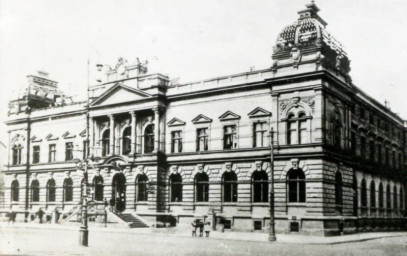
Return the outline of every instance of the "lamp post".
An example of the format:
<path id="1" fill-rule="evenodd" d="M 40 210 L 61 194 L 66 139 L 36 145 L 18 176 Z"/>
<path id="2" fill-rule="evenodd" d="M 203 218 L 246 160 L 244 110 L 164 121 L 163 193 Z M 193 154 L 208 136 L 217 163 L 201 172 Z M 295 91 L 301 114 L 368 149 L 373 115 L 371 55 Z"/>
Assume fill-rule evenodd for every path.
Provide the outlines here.
<path id="1" fill-rule="evenodd" d="M 85 149 L 85 153 L 83 156 L 83 150 L 80 149 L 78 144 L 75 146 L 74 153 L 74 157 L 76 162 L 76 166 L 77 170 L 83 170 L 83 183 L 81 184 L 82 188 L 81 203 L 81 222 L 80 231 L 79 242 L 81 246 L 88 246 L 89 231 L 88 228 L 88 169 L 90 165 L 94 165 L 97 160 L 97 156 L 99 156 L 100 147 L 93 147 L 93 155 L 89 157 L 89 143 L 88 145 L 89 140 L 87 140 Z"/>
<path id="2" fill-rule="evenodd" d="M 269 237 L 269 241 L 276 241 L 275 229 L 275 225 L 274 198 L 274 133 L 273 128 L 271 128 L 270 133 L 270 169 L 271 173 L 270 184 L 270 224 Z"/>

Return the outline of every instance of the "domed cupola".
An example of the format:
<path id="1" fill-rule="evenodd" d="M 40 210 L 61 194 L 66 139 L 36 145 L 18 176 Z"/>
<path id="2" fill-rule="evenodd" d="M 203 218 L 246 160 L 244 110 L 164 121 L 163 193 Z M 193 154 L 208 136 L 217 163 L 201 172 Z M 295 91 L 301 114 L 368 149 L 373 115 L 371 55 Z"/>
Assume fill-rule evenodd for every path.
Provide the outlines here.
<path id="1" fill-rule="evenodd" d="M 296 67 L 306 60 L 306 62 L 310 62 L 312 59 L 325 68 L 332 68 L 347 77 L 350 70 L 350 62 L 342 45 L 329 33 L 325 30 L 327 23 L 317 14 L 320 10 L 315 4 L 313 0 L 311 3 L 306 5 L 306 9 L 302 10 L 298 12 L 299 16 L 298 20 L 284 28 L 278 36 L 275 47 L 273 47 L 273 55 L 272 57 L 274 61 L 273 68 L 277 68 L 278 65 L 283 63 L 288 64 L 283 60 L 291 59 L 294 66 Z M 310 55 L 315 55 L 314 58 Z"/>

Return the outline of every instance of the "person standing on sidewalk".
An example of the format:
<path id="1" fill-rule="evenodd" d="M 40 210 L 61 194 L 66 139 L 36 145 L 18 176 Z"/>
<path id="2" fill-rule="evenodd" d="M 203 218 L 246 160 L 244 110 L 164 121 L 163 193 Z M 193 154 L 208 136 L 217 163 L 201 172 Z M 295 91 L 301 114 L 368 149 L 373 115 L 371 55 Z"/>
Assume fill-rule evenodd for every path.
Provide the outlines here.
<path id="1" fill-rule="evenodd" d="M 196 233 L 197 225 L 196 220 L 195 220 L 191 222 L 192 230 L 192 237 L 196 237 L 197 236 Z"/>

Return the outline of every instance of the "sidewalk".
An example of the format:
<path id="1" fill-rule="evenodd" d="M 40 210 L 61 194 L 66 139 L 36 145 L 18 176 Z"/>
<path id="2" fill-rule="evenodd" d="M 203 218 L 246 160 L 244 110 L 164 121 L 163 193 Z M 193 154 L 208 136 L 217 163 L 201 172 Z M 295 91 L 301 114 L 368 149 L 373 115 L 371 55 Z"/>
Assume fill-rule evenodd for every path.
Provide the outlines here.
<path id="1" fill-rule="evenodd" d="M 407 236 L 407 232 L 403 231 L 398 232 L 381 232 L 361 233 L 349 235 L 329 237 L 321 237 L 292 234 L 277 234 L 277 239 L 276 243 L 291 244 L 335 244 L 357 242 L 385 238 L 392 237 Z M 90 232 L 102 232 L 117 233 L 138 234 L 160 236 L 166 236 L 191 237 L 190 230 L 179 230 L 175 228 L 126 228 L 112 227 L 90 226 L 89 229 Z M 230 232 L 210 231 L 210 238 L 202 237 L 193 238 L 195 239 L 235 240 L 239 241 L 268 242 L 268 233 L 238 232 Z M 7 228 L 25 228 L 56 230 L 79 230 L 79 226 L 69 226 L 54 224 L 15 223 L 13 224 L 4 223 L 0 223 L 0 229 Z"/>

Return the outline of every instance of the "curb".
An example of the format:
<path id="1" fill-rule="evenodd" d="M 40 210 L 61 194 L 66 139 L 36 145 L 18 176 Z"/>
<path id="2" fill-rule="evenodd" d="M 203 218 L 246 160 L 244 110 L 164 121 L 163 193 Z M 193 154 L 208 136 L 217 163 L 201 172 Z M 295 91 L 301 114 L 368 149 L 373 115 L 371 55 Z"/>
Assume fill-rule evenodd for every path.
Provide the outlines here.
<path id="1" fill-rule="evenodd" d="M 313 236 L 305 237 L 294 235 L 282 235 L 287 237 L 293 240 L 288 242 L 285 238 L 279 240 L 277 234 L 277 241 L 273 243 L 288 244 L 298 244 L 321 245 L 332 245 L 339 244 L 360 242 L 379 239 L 397 237 L 407 236 L 407 232 L 400 232 L 392 234 L 386 233 L 377 233 L 369 237 L 359 237 L 355 238 L 344 236 L 340 236 L 347 239 L 344 240 L 334 241 L 315 242 L 309 241 Z M 184 233 L 155 232 L 151 229 L 132 229 L 114 228 L 94 227 L 90 227 L 89 232 L 107 232 L 112 233 L 135 234 L 143 235 L 164 236 L 175 236 L 179 237 L 192 238 L 187 231 Z M 59 230 L 68 230 L 72 231 L 79 230 L 79 226 L 56 226 L 50 225 L 44 226 L 40 225 L 36 226 L 30 225 L 25 226 L 23 225 L 1 225 L 0 230 L 4 228 L 38 229 Z M 219 237 L 217 232 L 214 238 L 214 235 L 204 239 L 228 240 L 254 242 L 272 243 L 267 240 L 267 234 L 264 234 L 264 240 L 259 237 L 258 235 L 256 239 L 248 239 L 251 237 L 249 236 L 242 239 L 237 238 L 243 234 L 251 234 L 244 232 L 235 232 L 237 236 L 227 237 Z M 323 240 L 334 239 L 338 237 L 317 237 Z M 372 233 L 364 233 L 367 234 L 374 234 Z"/>

